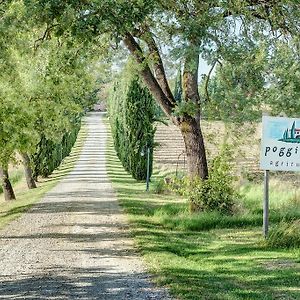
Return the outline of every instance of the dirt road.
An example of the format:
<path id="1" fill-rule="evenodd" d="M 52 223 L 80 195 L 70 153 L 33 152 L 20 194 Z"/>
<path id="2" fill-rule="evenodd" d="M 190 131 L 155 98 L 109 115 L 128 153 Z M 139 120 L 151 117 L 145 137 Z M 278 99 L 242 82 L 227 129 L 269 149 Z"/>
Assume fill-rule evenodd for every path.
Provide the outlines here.
<path id="1" fill-rule="evenodd" d="M 155 288 L 145 270 L 141 259 L 134 250 L 133 243 L 129 237 L 126 221 L 117 203 L 116 197 L 107 176 L 105 165 L 105 152 L 106 132 L 101 113 L 90 113 L 86 119 L 89 132 L 80 157 L 73 171 L 66 177 L 32 209 L 0 232 L 0 299 L 135 299 L 169 299 L 166 290 Z"/>

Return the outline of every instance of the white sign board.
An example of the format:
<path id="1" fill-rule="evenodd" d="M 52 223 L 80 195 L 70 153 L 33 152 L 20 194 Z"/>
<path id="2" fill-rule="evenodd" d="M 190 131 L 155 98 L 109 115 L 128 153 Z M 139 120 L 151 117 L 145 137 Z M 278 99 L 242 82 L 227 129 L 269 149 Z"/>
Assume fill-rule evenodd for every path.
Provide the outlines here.
<path id="1" fill-rule="evenodd" d="M 260 167 L 264 170 L 287 171 L 300 171 L 300 119 L 263 116 L 262 123 L 262 133 L 261 152 Z"/>

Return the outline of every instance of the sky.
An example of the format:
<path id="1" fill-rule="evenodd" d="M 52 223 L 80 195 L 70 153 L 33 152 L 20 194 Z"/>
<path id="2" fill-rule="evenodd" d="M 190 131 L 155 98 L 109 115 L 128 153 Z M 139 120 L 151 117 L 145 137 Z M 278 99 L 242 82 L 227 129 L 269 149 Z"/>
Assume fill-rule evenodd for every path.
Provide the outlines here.
<path id="1" fill-rule="evenodd" d="M 201 79 L 201 76 L 202 74 L 206 74 L 207 75 L 211 67 L 207 65 L 206 61 L 204 60 L 200 57 L 199 66 L 199 79 Z M 214 71 L 213 72 L 214 74 Z"/>
<path id="2" fill-rule="evenodd" d="M 284 131 L 291 128 L 294 121 L 296 121 L 295 126 L 296 124 L 296 128 L 299 128 L 300 120 L 276 117 L 271 117 L 273 118 L 267 118 L 265 123 L 264 124 L 264 129 L 265 137 L 271 139 L 277 139 L 282 138 Z"/>

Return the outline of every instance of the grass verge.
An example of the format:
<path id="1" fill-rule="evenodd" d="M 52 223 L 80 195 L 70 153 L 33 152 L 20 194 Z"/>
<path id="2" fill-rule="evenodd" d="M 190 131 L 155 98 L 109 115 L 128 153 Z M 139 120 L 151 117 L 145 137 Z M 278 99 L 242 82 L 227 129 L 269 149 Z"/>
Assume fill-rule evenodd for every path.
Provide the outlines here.
<path id="1" fill-rule="evenodd" d="M 65 158 L 59 168 L 52 173 L 48 178 L 41 180 L 37 185 L 39 186 L 35 189 L 29 190 L 28 191 L 26 183 L 24 178 L 14 187 L 17 200 L 8 202 L 5 202 L 2 196 L 0 198 L 0 229 L 19 216 L 23 213 L 27 211 L 38 201 L 62 179 L 66 175 L 72 170 L 80 154 L 86 135 L 87 131 L 85 125 L 83 124 L 78 136 L 77 140 L 69 156 Z"/>
<path id="2" fill-rule="evenodd" d="M 184 200 L 173 194 L 154 194 L 153 192 L 145 193 L 145 183 L 138 183 L 125 172 L 117 158 L 113 149 L 111 138 L 108 142 L 107 157 L 107 166 L 110 177 L 117 192 L 118 198 L 130 221 L 133 235 L 150 271 L 154 274 L 158 284 L 168 286 L 172 294 L 181 299 L 220 299 L 224 300 L 251 299 L 300 299 L 300 249 L 272 249 L 267 247 L 261 236 L 261 212 L 256 209 L 251 210 L 251 206 L 241 215 L 233 217 L 224 217 L 214 214 L 207 214 L 189 215 Z M 160 175 L 156 173 L 152 177 L 155 181 Z M 279 221 L 279 218 L 270 221 L 275 222 Z"/>

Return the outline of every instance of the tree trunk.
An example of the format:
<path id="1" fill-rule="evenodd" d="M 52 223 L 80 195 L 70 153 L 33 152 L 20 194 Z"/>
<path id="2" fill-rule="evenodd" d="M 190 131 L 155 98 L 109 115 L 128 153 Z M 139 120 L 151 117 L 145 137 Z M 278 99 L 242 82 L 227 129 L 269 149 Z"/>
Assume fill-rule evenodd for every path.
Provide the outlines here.
<path id="1" fill-rule="evenodd" d="M 9 178 L 8 171 L 7 167 L 5 168 L 0 168 L 0 176 L 1 178 L 4 195 L 4 197 L 6 201 L 15 200 L 16 198 L 11 184 Z"/>
<path id="2" fill-rule="evenodd" d="M 186 103 L 190 102 L 194 103 L 196 111 L 194 116 L 185 115 L 179 125 L 185 144 L 187 158 L 188 176 L 192 179 L 199 177 L 204 180 L 208 178 L 208 169 L 205 148 L 201 127 L 200 118 L 201 113 L 200 106 L 200 97 L 198 87 L 198 77 L 199 55 L 199 43 L 195 42 L 190 42 L 190 51 L 186 52 L 184 64 L 183 83 L 184 100 Z"/>
<path id="3" fill-rule="evenodd" d="M 32 171 L 30 163 L 30 159 L 27 153 L 21 153 L 23 163 L 24 167 L 25 174 L 27 185 L 29 189 L 33 189 L 37 187 L 35 181 L 33 177 Z"/>
<path id="4" fill-rule="evenodd" d="M 200 117 L 201 113 L 200 106 L 200 97 L 198 87 L 198 79 L 199 57 L 199 44 L 193 45 L 191 43 L 190 47 L 191 49 L 186 54 L 184 63 L 183 82 L 183 86 L 184 102 L 193 102 L 197 111 L 195 115 L 196 121 L 200 126 Z"/>
<path id="5" fill-rule="evenodd" d="M 208 178 L 208 171 L 206 155 L 204 141 L 202 133 L 199 122 L 195 118 L 189 117 L 184 120 L 179 126 L 185 145 L 187 161 L 187 166 L 188 176 L 192 179 L 196 178 L 200 178 L 204 180 Z"/>

